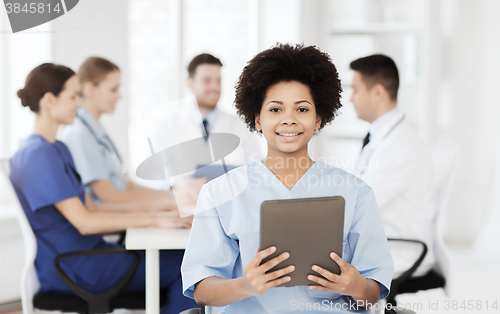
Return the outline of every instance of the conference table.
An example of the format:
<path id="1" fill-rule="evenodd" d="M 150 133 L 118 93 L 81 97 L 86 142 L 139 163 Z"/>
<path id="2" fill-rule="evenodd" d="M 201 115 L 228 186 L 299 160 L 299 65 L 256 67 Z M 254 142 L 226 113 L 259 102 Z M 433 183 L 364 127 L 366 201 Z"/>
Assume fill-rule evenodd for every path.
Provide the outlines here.
<path id="1" fill-rule="evenodd" d="M 146 260 L 145 262 L 146 274 L 145 278 L 146 282 L 146 314 L 159 314 L 159 293 L 160 289 L 159 284 L 159 273 L 160 269 L 159 264 L 159 250 L 185 249 L 187 245 L 189 234 L 191 229 L 150 228 L 129 228 L 126 233 L 125 246 L 127 250 L 145 250 Z"/>

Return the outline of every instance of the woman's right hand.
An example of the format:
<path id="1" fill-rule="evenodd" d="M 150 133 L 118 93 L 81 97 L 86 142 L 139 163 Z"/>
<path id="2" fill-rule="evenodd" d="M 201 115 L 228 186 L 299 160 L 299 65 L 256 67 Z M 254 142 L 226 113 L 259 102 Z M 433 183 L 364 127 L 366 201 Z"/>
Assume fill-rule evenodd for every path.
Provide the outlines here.
<path id="1" fill-rule="evenodd" d="M 250 296 L 257 296 L 261 295 L 270 288 L 272 288 L 291 280 L 291 277 L 285 275 L 294 271 L 295 267 L 292 265 L 266 274 L 267 271 L 289 258 L 290 254 L 285 252 L 261 265 L 262 260 L 272 254 L 276 251 L 276 247 L 273 246 L 261 251 L 256 247 L 255 255 L 245 267 L 244 274 L 242 278 L 245 289 Z"/>

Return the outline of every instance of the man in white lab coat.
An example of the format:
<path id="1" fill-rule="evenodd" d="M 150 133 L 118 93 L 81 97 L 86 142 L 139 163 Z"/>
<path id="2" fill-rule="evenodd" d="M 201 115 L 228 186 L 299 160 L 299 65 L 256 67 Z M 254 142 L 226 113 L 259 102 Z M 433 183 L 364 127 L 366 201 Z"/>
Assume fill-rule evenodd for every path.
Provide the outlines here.
<path id="1" fill-rule="evenodd" d="M 202 165 L 218 165 L 222 167 L 223 161 L 229 170 L 234 167 L 251 163 L 262 158 L 257 135 L 250 132 L 242 120 L 225 112 L 217 107 L 221 92 L 221 71 L 222 64 L 219 59 L 207 53 L 203 53 L 193 58 L 188 67 L 189 76 L 186 84 L 194 95 L 158 108 L 148 114 L 147 127 L 152 146 L 156 152 L 169 148 L 179 147 L 194 140 L 198 148 L 195 157 L 193 151 L 186 150 L 173 156 L 164 157 L 165 169 L 169 177 L 164 188 L 169 188 L 192 177 L 193 172 L 176 174 L 181 169 L 189 169 L 193 170 Z M 216 133 L 229 133 L 235 135 L 239 138 L 239 143 L 236 148 L 230 143 L 220 143 L 214 140 Z M 208 149 L 211 153 L 212 158 L 200 158 Z M 223 159 L 214 157 L 221 154 L 221 151 L 228 152 Z"/>
<path id="2" fill-rule="evenodd" d="M 426 257 L 414 276 L 425 275 L 433 266 L 435 259 L 432 249 L 433 237 L 433 221 L 437 208 L 437 204 L 433 196 L 432 171 L 428 148 L 413 127 L 409 120 L 397 106 L 397 95 L 399 84 L 399 77 L 397 67 L 392 59 L 383 55 L 373 55 L 353 61 L 350 66 L 354 73 L 352 84 L 353 91 L 351 99 L 359 118 L 371 124 L 353 172 L 367 182 L 373 189 L 379 206 L 387 238 L 417 239 L 427 244 L 429 250 Z M 421 246 L 400 245 L 390 245 L 395 269 L 394 274 L 395 278 L 412 266 L 421 251 Z"/>

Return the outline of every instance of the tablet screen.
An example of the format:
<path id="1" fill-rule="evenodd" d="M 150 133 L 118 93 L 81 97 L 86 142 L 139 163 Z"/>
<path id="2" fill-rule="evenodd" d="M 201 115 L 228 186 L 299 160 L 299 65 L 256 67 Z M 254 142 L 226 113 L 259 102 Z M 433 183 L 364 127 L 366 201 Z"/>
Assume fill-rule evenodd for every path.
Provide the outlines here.
<path id="1" fill-rule="evenodd" d="M 262 261 L 263 263 L 285 252 L 290 252 L 290 257 L 269 271 L 270 272 L 292 265 L 296 266 L 294 272 L 290 273 L 291 280 L 279 286 L 289 287 L 301 285 L 311 285 L 316 283 L 307 279 L 308 274 L 319 275 L 311 269 L 312 265 L 317 265 L 336 274 L 341 274 L 338 266 L 330 257 L 330 253 L 334 252 L 342 258 L 345 200 L 340 196 L 328 197 L 265 201 L 261 204 L 260 249 L 263 250 L 271 246 L 276 246 L 277 250 L 270 256 Z"/>

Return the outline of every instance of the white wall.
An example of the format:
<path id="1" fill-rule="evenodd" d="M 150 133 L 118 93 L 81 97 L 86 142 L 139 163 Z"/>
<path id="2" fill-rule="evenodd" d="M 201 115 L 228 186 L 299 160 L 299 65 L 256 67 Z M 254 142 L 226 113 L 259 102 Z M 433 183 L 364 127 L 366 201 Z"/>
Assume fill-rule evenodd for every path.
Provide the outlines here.
<path id="1" fill-rule="evenodd" d="M 488 215 L 499 207 L 498 199 L 500 172 L 500 125 L 498 121 L 500 114 L 500 95 L 498 91 L 500 86 L 500 38 L 497 33 L 500 28 L 500 2 L 495 0 L 456 0 L 443 2 L 443 11 L 448 16 L 444 19 L 443 38 L 444 49 L 442 57 L 444 78 L 442 84 L 444 96 L 438 112 L 441 112 L 439 129 L 463 145 L 463 151 L 455 186 L 452 192 L 448 218 L 448 241 L 470 244 L 482 229 Z"/>
<path id="2" fill-rule="evenodd" d="M 36 66 L 44 62 L 52 62 L 51 45 L 51 23 L 47 23 L 21 33 L 12 34 L 4 6 L 0 4 L 0 158 L 10 157 L 19 148 L 19 144 L 33 132 L 34 122 L 34 114 L 27 108 L 23 108 L 17 95 L 17 90 L 23 87 L 28 73 Z M 16 220 L 13 205 L 15 195 L 8 194 L 6 187 L 8 183 L 0 172 L 0 304 L 20 299 L 20 279 L 23 263 L 23 244 L 19 226 Z"/>
<path id="3" fill-rule="evenodd" d="M 52 54 L 51 45 L 52 31 L 50 22 L 20 33 L 15 34 L 11 32 L 4 6 L 0 6 L 0 157 L 10 157 L 19 147 L 20 143 L 30 135 L 33 131 L 35 115 L 27 108 L 22 107 L 20 100 L 17 96 L 17 91 L 24 86 L 25 81 L 28 74 L 32 69 L 42 63 L 52 61 Z"/>
<path id="4" fill-rule="evenodd" d="M 123 98 L 118 102 L 115 113 L 111 116 L 106 115 L 102 117 L 102 122 L 127 162 L 128 140 L 127 136 L 129 119 L 128 102 L 128 1 L 118 0 L 107 0 L 105 1 L 80 1 L 74 9 L 57 19 L 53 23 L 53 46 L 54 62 L 69 66 L 76 71 L 82 62 L 90 56 L 98 56 L 106 58 L 118 65 L 121 70 L 121 76 L 122 82 L 121 91 Z"/>

